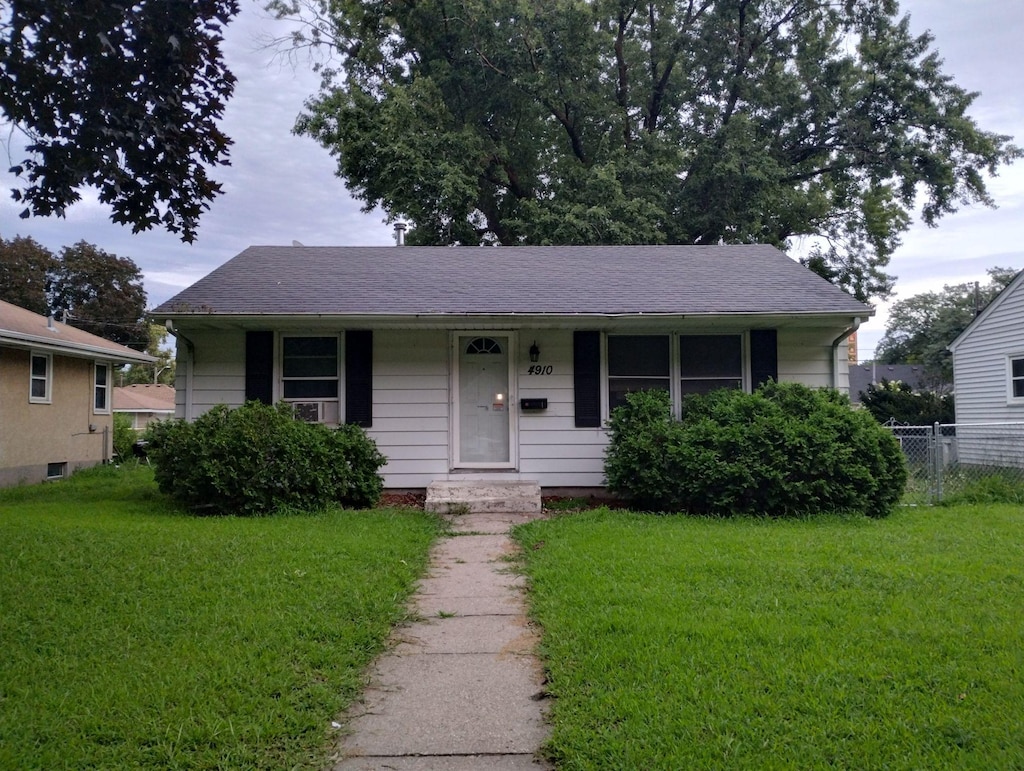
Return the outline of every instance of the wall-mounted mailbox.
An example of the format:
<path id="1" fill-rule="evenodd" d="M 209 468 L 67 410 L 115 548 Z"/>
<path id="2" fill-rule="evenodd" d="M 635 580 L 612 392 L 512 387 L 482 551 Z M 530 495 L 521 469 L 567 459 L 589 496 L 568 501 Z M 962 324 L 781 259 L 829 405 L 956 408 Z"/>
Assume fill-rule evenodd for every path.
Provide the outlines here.
<path id="1" fill-rule="evenodd" d="M 524 398 L 520 400 L 520 408 L 525 411 L 544 410 L 548 407 L 548 398 Z"/>

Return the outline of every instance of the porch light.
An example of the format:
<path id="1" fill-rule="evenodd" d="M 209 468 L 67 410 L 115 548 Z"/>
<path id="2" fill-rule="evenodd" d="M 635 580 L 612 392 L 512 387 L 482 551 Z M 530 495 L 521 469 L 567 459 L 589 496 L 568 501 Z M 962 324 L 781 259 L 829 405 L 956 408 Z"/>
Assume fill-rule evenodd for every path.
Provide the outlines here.
<path id="1" fill-rule="evenodd" d="M 535 363 L 539 361 L 540 351 L 539 347 L 537 345 L 536 341 L 534 341 L 529 350 L 529 358 L 532 363 Z"/>

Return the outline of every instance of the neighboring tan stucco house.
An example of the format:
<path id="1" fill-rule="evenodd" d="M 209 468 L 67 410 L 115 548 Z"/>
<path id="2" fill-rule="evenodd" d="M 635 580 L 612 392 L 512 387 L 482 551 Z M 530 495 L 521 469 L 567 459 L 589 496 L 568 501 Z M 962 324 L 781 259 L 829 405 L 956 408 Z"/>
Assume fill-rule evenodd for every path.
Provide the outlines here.
<path id="1" fill-rule="evenodd" d="M 127 414 L 132 419 L 132 428 L 137 431 L 142 431 L 153 421 L 173 418 L 175 413 L 175 387 L 163 384 L 133 384 L 128 386 L 116 387 L 113 391 L 113 412 Z"/>
<path id="2" fill-rule="evenodd" d="M 999 293 L 949 346 L 953 357 L 953 376 L 957 424 L 1024 422 L 1024 271 L 1021 271 L 1008 286 Z M 957 425 L 957 440 L 960 463 L 1024 466 L 1024 447 L 1018 438 L 1020 433 L 995 438 L 990 427 Z"/>
<path id="3" fill-rule="evenodd" d="M 246 399 L 293 402 L 302 416 L 329 424 L 347 421 L 364 426 L 388 460 L 382 471 L 387 488 L 421 489 L 438 480 L 534 480 L 546 489 L 602 487 L 607 415 L 631 389 L 667 389 L 677 410 L 684 394 L 719 387 L 751 389 L 767 378 L 848 389 L 847 338 L 873 310 L 770 246 L 505 247 L 251 247 L 150 313 L 154 322 L 171 325 L 177 337 L 177 416 L 192 420 L 216 404 L 241 405 Z"/>
<path id="4" fill-rule="evenodd" d="M 112 393 L 115 367 L 125 363 L 152 363 L 152 357 L 0 300 L 0 486 L 65 477 L 77 469 L 110 460 L 112 450 Z"/>

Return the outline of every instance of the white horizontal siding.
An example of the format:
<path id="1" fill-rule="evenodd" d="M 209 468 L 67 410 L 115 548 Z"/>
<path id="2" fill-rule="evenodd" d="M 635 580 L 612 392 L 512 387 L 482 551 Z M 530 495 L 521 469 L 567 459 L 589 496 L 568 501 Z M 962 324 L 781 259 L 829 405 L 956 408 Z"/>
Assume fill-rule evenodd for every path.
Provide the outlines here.
<path id="1" fill-rule="evenodd" d="M 434 480 L 461 476 L 450 469 L 449 437 L 451 414 L 449 331 L 441 329 L 425 330 L 375 330 L 373 350 L 373 423 L 368 432 L 388 461 L 382 471 L 387 488 L 422 488 Z M 516 370 L 512 393 L 517 429 L 518 470 L 501 476 L 535 480 L 545 487 L 596 487 L 604 484 L 603 467 L 608 438 L 603 428 L 576 428 L 572 330 L 522 330 L 516 337 Z M 191 408 L 193 417 L 222 402 L 236 407 L 245 400 L 244 331 L 191 332 L 197 353 L 191 377 Z M 815 386 L 832 386 L 832 343 L 837 330 L 778 330 L 779 379 Z M 525 412 L 519 409 L 520 398 L 544 398 L 549 401 L 546 410 Z M 540 351 L 539 362 L 529 362 L 529 349 L 535 342 Z M 184 387 L 184 366 L 179 371 L 179 387 Z"/>
<path id="2" fill-rule="evenodd" d="M 191 414 L 194 419 L 219 403 L 235 407 L 242 405 L 245 399 L 245 333 L 241 330 L 210 331 L 189 332 L 188 336 L 194 345 L 191 379 L 192 387 Z"/>
<path id="3" fill-rule="evenodd" d="M 816 388 L 833 386 L 833 354 L 832 341 L 839 335 L 834 329 L 826 330 L 803 329 L 791 330 L 783 328 L 778 331 L 778 373 L 780 382 L 793 382 Z M 848 366 L 840 368 L 840 391 L 848 381 Z M 845 346 L 840 346 L 840 352 L 845 363 Z"/>
<path id="4" fill-rule="evenodd" d="M 449 461 L 448 441 L 449 419 L 448 333 L 443 330 L 389 330 L 374 332 L 373 359 L 373 424 L 368 432 L 388 461 L 381 471 L 387 488 L 421 488 L 448 473 Z"/>
<path id="5" fill-rule="evenodd" d="M 1007 357 L 1016 354 L 1024 354 L 1024 283 L 1017 281 L 989 312 L 957 346 L 954 355 L 954 381 L 956 422 L 1024 421 L 1024 401 L 1010 400 L 1008 392 Z M 992 458 L 981 448 L 975 449 L 973 443 L 969 441 L 960 443 L 961 462 L 991 462 Z"/>
<path id="6" fill-rule="evenodd" d="M 447 403 L 379 403 L 375 401 L 373 412 L 374 423 L 376 424 L 380 421 L 395 419 L 442 418 L 447 420 L 449 411 Z"/>
<path id="7" fill-rule="evenodd" d="M 518 367 L 518 398 L 548 398 L 548 408 L 542 411 L 519 412 L 519 459 L 520 473 L 523 477 L 538 481 L 542 487 L 578 487 L 603 485 L 603 460 L 607 437 L 602 429 L 580 429 L 575 427 L 575 401 L 573 363 L 573 334 L 570 329 L 521 333 Z M 540 351 L 539 361 L 535 364 L 529 361 L 529 349 L 535 340 Z M 530 366 L 551 367 L 551 374 L 530 375 Z"/>

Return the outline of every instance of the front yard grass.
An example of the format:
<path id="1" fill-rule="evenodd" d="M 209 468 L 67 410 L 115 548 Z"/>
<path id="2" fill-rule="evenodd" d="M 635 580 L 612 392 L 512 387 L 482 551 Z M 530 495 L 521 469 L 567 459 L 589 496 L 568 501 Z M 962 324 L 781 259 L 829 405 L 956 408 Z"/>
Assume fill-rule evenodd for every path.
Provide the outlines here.
<path id="1" fill-rule="evenodd" d="M 546 749 L 559 769 L 1024 769 L 1024 509 L 993 505 L 905 509 L 884 520 L 827 517 L 799 521 L 727 520 L 642 515 L 604 510 L 531 523 L 516 530 L 529 580 L 531 612 L 543 629 L 542 651 L 548 672 L 553 734 Z"/>
<path id="2" fill-rule="evenodd" d="M 330 723 L 361 690 L 363 669 L 383 646 L 392 625 L 404 619 L 406 598 L 426 565 L 428 549 L 441 528 L 438 520 L 419 512 L 398 510 L 344 511 L 254 519 L 193 517 L 183 514 L 158 494 L 148 468 L 94 469 L 63 482 L 0 491 L 0 768 L 38 769 L 65 768 L 322 768 L 329 745 Z"/>

